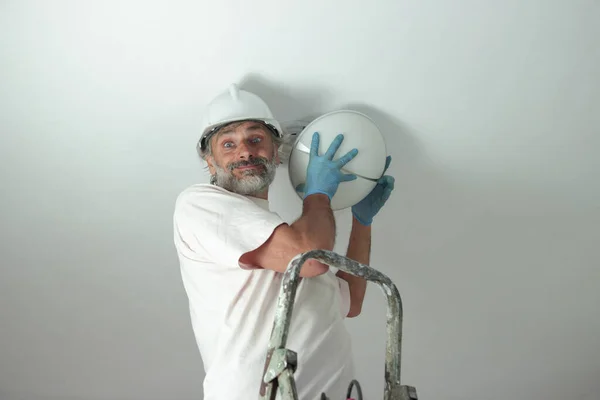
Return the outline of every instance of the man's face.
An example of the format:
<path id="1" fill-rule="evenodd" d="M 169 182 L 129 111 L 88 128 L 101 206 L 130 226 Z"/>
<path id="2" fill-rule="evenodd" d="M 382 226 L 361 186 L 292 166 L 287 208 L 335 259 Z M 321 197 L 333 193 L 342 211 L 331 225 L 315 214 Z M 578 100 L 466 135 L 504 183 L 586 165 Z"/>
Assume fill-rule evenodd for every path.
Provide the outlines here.
<path id="1" fill-rule="evenodd" d="M 254 195 L 265 192 L 274 179 L 276 167 L 279 162 L 277 147 L 273 142 L 272 134 L 267 127 L 258 122 L 246 121 L 231 124 L 220 129 L 214 137 L 210 138 L 212 151 L 212 155 L 206 158 L 211 175 L 215 177 L 216 185 L 233 192 L 245 195 Z"/>

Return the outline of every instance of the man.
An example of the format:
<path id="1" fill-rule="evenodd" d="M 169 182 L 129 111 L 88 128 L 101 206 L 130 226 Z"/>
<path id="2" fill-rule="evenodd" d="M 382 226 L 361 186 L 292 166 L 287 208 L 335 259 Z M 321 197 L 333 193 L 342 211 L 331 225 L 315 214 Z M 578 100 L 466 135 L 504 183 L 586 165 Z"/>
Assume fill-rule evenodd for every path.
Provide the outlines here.
<path id="1" fill-rule="evenodd" d="M 330 201 L 341 182 L 357 179 L 354 175 L 341 173 L 341 168 L 357 155 L 356 149 L 340 157 L 335 154 L 343 139 L 340 134 L 323 154 L 318 154 L 319 136 L 314 134 L 303 194 L 302 216 L 291 224 L 285 223 L 276 213 L 269 211 L 268 194 L 279 160 L 278 151 L 283 135 L 281 128 L 261 98 L 234 85 L 226 92 L 214 99 L 208 107 L 198 149 L 211 174 L 210 184 L 196 184 L 184 190 L 177 198 L 174 215 L 174 239 L 180 262 L 183 283 L 188 297 L 191 321 L 206 373 L 204 385 L 204 400 L 232 400 L 254 398 L 258 396 L 282 275 L 291 259 L 300 253 L 315 249 L 333 250 L 336 228 Z M 344 318 L 360 315 L 366 287 L 365 280 L 340 272 L 335 276 L 327 266 L 310 259 L 301 269 L 302 280 L 298 287 L 287 346 L 298 353 L 299 366 L 294 376 L 300 399 L 318 399 L 323 391 L 332 399 L 341 399 L 354 375 L 350 335 L 344 325 Z M 347 256 L 365 265 L 369 262 L 372 221 L 393 190 L 393 178 L 385 175 L 366 198 L 352 208 L 353 220 Z"/>

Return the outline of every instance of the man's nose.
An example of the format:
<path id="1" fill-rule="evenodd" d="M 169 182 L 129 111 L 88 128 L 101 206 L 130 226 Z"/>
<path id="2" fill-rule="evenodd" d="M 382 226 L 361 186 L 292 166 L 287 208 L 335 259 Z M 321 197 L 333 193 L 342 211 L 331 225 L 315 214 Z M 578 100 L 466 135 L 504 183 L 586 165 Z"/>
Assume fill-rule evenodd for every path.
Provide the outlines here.
<path id="1" fill-rule="evenodd" d="M 249 146 L 247 142 L 243 141 L 245 142 L 240 143 L 238 147 L 238 157 L 244 159 L 248 159 L 254 157 L 254 151 L 251 146 Z"/>

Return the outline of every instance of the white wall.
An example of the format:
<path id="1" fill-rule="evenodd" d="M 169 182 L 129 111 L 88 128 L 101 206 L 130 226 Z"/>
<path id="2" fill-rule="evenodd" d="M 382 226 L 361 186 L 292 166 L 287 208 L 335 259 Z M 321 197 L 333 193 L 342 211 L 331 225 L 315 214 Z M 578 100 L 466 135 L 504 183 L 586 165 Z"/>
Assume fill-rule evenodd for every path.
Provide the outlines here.
<path id="1" fill-rule="evenodd" d="M 403 381 L 416 386 L 422 399 L 598 399 L 600 370 L 599 174 L 600 83 L 600 4 L 592 0 L 469 1 L 218 1 L 4 1 L 0 3 L 0 236 L 0 397 L 4 400 L 171 400 L 201 398 L 202 369 L 191 331 L 172 241 L 171 219 L 174 197 L 188 184 L 208 180 L 194 154 L 200 109 L 231 81 L 241 81 L 268 100 L 281 120 L 292 120 L 348 106 L 367 112 L 383 129 L 394 160 L 389 171 L 396 177 L 397 189 L 374 226 L 372 263 L 395 280 L 405 300 Z M 385 304 L 375 287 L 368 294 L 362 317 L 348 322 L 355 338 L 359 377 L 369 399 L 381 398 Z M 289 220 L 299 215 L 300 205 L 280 170 L 272 195 L 274 208 Z M 347 240 L 349 213 L 340 212 L 339 252 Z"/>

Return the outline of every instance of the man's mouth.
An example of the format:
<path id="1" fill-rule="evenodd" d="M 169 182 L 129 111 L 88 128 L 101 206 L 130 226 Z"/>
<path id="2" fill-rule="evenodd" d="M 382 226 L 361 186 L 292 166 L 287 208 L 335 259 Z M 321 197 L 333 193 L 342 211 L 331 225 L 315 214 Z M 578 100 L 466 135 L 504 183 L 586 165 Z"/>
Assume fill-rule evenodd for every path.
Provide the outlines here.
<path id="1" fill-rule="evenodd" d="M 236 167 L 236 168 L 241 170 L 256 169 L 262 166 L 262 164 L 252 164 L 248 165 L 244 165 Z"/>
<path id="2" fill-rule="evenodd" d="M 258 159 L 247 161 L 240 161 L 232 163 L 228 165 L 228 169 L 232 172 L 236 170 L 241 171 L 252 171 L 261 170 L 267 167 L 268 161 L 265 159 L 260 159 L 256 158 Z"/>

